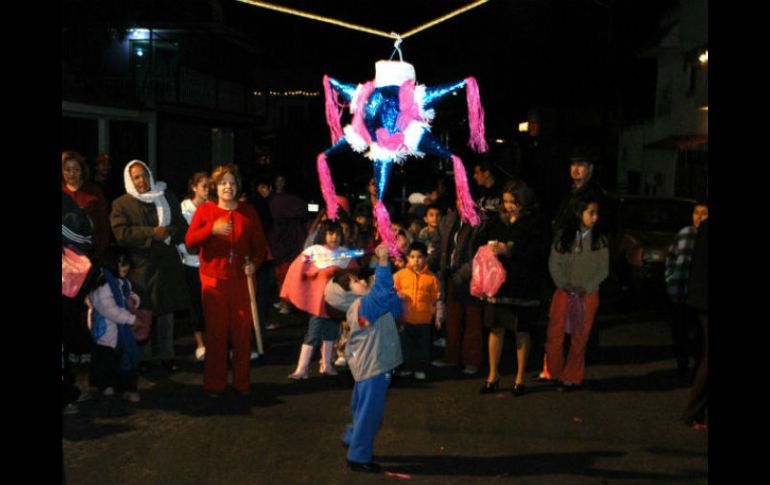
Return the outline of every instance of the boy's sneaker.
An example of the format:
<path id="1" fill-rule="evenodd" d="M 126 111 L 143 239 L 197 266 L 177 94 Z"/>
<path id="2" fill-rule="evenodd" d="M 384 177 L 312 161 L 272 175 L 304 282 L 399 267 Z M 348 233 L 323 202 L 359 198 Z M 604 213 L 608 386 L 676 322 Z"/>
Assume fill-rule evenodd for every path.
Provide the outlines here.
<path id="1" fill-rule="evenodd" d="M 406 370 L 398 370 L 397 372 L 396 370 L 396 375 L 400 377 L 406 377 L 412 375 L 412 371 Z"/>
<path id="2" fill-rule="evenodd" d="M 122 399 L 127 402 L 136 403 L 140 402 L 140 397 L 138 393 L 139 392 L 126 392 L 122 394 Z"/>
<path id="3" fill-rule="evenodd" d="M 102 391 L 102 395 L 108 397 L 114 396 L 115 392 L 114 388 L 112 387 L 107 387 Z"/>
<path id="4" fill-rule="evenodd" d="M 442 337 L 443 338 L 439 338 L 433 341 L 433 345 L 441 348 L 445 348 L 446 346 L 446 340 Z"/>
<path id="5" fill-rule="evenodd" d="M 414 378 L 417 380 L 421 380 L 421 381 L 426 379 L 426 373 L 421 371 L 415 371 L 414 374 Z"/>
<path id="6" fill-rule="evenodd" d="M 89 401 L 93 399 L 93 395 L 87 391 L 82 391 L 78 397 L 75 402 L 80 403 Z"/>
<path id="7" fill-rule="evenodd" d="M 274 330 L 279 328 L 280 326 L 279 324 L 275 323 L 268 323 L 265 328 L 267 329 L 265 330 Z"/>
<path id="8" fill-rule="evenodd" d="M 74 403 L 68 403 L 62 410 L 62 415 L 74 415 L 79 413 L 79 409 L 77 405 Z"/>
<path id="9" fill-rule="evenodd" d="M 89 353 L 85 353 L 87 354 L 82 354 L 80 357 L 80 362 L 81 364 L 85 364 L 90 363 L 91 359 L 91 354 Z"/>
<path id="10" fill-rule="evenodd" d="M 68 357 L 69 362 L 72 364 L 79 364 L 81 360 L 80 356 L 76 354 L 70 353 Z"/>
<path id="11" fill-rule="evenodd" d="M 463 373 L 467 375 L 474 375 L 478 373 L 479 372 L 479 368 L 475 366 L 471 365 L 466 365 L 464 369 L 463 368 Z"/>
<path id="12" fill-rule="evenodd" d="M 447 363 L 440 359 L 438 359 L 431 362 L 432 366 L 441 368 L 453 366 L 455 365 Z"/>
<path id="13" fill-rule="evenodd" d="M 344 356 L 339 356 L 334 363 L 335 366 L 342 367 L 346 367 L 347 365 L 346 360 Z"/>

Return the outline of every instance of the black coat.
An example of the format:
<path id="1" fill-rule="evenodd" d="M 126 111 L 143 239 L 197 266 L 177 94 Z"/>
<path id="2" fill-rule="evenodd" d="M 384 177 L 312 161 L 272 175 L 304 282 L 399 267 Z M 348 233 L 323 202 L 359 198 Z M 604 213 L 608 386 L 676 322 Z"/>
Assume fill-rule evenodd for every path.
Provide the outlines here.
<path id="1" fill-rule="evenodd" d="M 498 258 L 506 270 L 506 280 L 499 290 L 496 296 L 502 297 L 533 300 L 539 299 L 541 286 L 547 271 L 547 263 L 549 251 L 549 242 L 548 229 L 539 214 L 532 214 L 520 218 L 512 225 L 505 224 L 498 216 L 491 218 L 476 238 L 477 248 L 492 240 L 505 243 L 511 248 L 509 255 L 499 255 Z"/>
<path id="2" fill-rule="evenodd" d="M 700 225 L 695 238 L 689 272 L 688 291 L 687 304 L 697 309 L 702 312 L 708 313 L 708 220 L 704 220 Z"/>
<path id="3" fill-rule="evenodd" d="M 456 211 L 449 210 L 441 219 L 437 229 L 433 234 L 430 246 L 428 261 L 429 269 L 436 274 L 443 288 L 450 284 L 453 285 L 455 298 L 461 303 L 465 304 L 479 302 L 470 296 L 470 281 L 472 273 L 472 259 L 475 254 L 474 250 L 477 246 L 475 242 L 478 233 L 486 222 L 483 218 L 480 226 L 474 227 L 462 221 Z M 453 252 L 456 256 L 452 262 Z"/>
<path id="4" fill-rule="evenodd" d="M 113 201 L 110 223 L 118 245 L 128 248 L 131 256 L 131 267 L 128 277 L 141 300 L 141 307 L 151 309 L 156 316 L 190 308 L 190 300 L 186 284 L 184 267 L 176 247 L 179 243 L 183 243 L 188 226 L 181 212 L 181 207 L 176 197 L 168 189 L 164 192 L 171 211 L 169 230 L 172 244 L 168 245 L 161 241 L 156 241 L 152 239 L 153 230 L 159 223 L 155 204 L 142 202 L 128 193 Z"/>

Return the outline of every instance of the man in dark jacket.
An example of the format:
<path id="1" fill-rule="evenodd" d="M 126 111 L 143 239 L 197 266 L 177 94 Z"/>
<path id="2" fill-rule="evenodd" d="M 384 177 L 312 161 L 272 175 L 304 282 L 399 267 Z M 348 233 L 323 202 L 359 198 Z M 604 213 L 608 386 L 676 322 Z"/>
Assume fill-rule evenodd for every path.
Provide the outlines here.
<path id="1" fill-rule="evenodd" d="M 429 269 L 438 275 L 446 310 L 446 348 L 443 358 L 432 362 L 434 367 L 458 366 L 462 360 L 465 374 L 475 375 L 481 366 L 483 329 L 480 301 L 470 295 L 471 264 L 476 246 L 474 241 L 478 230 L 459 218 L 457 212 L 450 210 L 441 220 L 431 242 L 432 249 L 429 254 L 428 261 Z"/>

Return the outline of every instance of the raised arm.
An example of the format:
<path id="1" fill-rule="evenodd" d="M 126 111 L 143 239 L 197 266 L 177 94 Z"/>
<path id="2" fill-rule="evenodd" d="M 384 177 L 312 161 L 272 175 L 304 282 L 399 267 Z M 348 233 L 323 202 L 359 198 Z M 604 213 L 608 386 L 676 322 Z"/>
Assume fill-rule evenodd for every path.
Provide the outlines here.
<path id="1" fill-rule="evenodd" d="M 378 318 L 387 313 L 390 312 L 395 320 L 403 311 L 402 301 L 399 299 L 395 288 L 388 258 L 388 250 L 386 245 L 380 244 L 375 250 L 379 260 L 378 264 L 375 270 L 375 281 L 370 292 L 361 299 L 359 314 L 373 324 Z"/>

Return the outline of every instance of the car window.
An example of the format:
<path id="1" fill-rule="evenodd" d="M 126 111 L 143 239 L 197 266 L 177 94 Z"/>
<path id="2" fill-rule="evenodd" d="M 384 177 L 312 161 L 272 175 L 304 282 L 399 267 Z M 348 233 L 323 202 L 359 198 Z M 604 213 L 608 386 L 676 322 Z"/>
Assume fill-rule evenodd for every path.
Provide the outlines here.
<path id="1" fill-rule="evenodd" d="M 688 202 L 664 200 L 627 200 L 622 215 L 622 225 L 628 228 L 643 231 L 666 232 L 676 232 L 687 225 L 691 224 L 692 204 Z"/>

